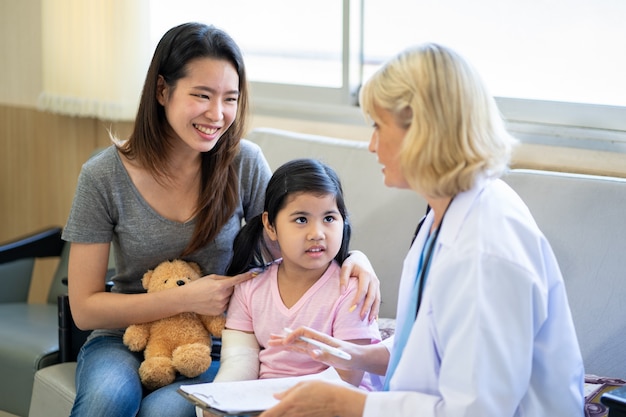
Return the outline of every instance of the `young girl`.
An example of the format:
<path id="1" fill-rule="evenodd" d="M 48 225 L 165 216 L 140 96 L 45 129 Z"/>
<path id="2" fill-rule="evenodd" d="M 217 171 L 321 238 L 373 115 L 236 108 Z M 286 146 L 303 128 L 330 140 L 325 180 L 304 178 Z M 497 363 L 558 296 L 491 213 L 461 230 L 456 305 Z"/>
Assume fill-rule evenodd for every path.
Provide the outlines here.
<path id="1" fill-rule="evenodd" d="M 339 266 L 347 255 L 351 230 L 340 182 L 335 172 L 325 164 L 311 159 L 299 159 L 286 163 L 275 171 L 267 186 L 264 212 L 247 223 L 239 233 L 234 243 L 234 258 L 227 273 L 235 275 L 252 268 L 259 268 L 257 277 L 236 287 L 228 311 L 226 328 L 222 341 L 222 362 L 215 381 L 247 380 L 261 378 L 273 378 L 311 374 L 323 371 L 328 366 L 312 359 L 309 355 L 290 352 L 280 347 L 272 347 L 267 344 L 272 335 L 282 334 L 285 328 L 294 328 L 305 325 L 344 340 L 359 344 L 369 344 L 380 340 L 377 325 L 362 319 L 351 304 L 356 288 L 356 280 L 350 280 L 347 291 L 342 294 L 339 288 Z M 363 372 L 337 370 L 344 380 L 358 386 L 361 382 Z M 276 251 L 275 244 L 280 257 L 267 264 L 265 259 Z"/>

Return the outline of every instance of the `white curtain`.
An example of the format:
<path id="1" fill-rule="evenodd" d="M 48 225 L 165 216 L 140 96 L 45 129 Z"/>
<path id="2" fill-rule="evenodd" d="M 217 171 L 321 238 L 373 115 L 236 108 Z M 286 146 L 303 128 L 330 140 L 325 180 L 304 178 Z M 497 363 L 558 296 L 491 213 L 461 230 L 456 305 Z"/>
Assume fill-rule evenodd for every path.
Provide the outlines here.
<path id="1" fill-rule="evenodd" d="M 74 116 L 93 117 L 105 120 L 121 121 L 134 119 L 142 86 L 152 53 L 150 43 L 149 0 L 42 0 L 43 70 L 43 91 L 38 98 L 38 106 L 42 110 Z"/>

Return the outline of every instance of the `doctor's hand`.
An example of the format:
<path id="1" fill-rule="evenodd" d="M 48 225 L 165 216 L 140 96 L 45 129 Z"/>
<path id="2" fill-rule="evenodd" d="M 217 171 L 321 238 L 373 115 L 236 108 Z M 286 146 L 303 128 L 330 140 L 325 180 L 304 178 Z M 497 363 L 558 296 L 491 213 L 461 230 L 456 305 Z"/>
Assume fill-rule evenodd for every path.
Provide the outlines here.
<path id="1" fill-rule="evenodd" d="M 212 413 L 206 410 L 203 410 L 198 407 L 196 407 L 196 416 L 199 417 L 220 417 L 219 415 L 215 414 Z"/>
<path id="2" fill-rule="evenodd" d="M 288 390 L 281 393 L 275 394 L 275 398 L 280 400 L 279 404 L 262 413 L 259 417 L 333 417 L 337 416 L 348 417 L 358 417 L 362 416 L 366 398 L 366 392 L 357 389 L 341 386 L 331 383 L 320 381 L 309 381 L 299 383 Z"/>
<path id="3" fill-rule="evenodd" d="M 269 346 L 282 347 L 290 351 L 306 354 L 315 360 L 338 369 L 353 370 L 359 370 L 359 363 L 361 345 L 343 341 L 305 326 L 301 326 L 289 333 L 281 334 L 271 334 L 268 343 Z M 307 342 L 300 340 L 301 335 L 321 342 L 325 344 L 339 349 L 349 354 L 352 358 L 348 360 L 337 357 Z"/>

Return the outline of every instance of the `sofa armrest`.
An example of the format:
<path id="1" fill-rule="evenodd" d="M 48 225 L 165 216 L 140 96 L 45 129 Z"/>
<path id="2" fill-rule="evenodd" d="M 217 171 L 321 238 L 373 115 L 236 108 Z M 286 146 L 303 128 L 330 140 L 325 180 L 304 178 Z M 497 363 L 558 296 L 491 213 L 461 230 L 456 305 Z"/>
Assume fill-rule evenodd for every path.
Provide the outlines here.
<path id="1" fill-rule="evenodd" d="M 59 358 L 60 362 L 72 362 L 76 361 L 78 353 L 88 336 L 92 332 L 81 330 L 75 325 L 70 308 L 69 301 L 69 297 L 66 293 L 58 296 L 58 307 L 59 317 L 58 325 L 59 347 Z"/>
<path id="2" fill-rule="evenodd" d="M 57 301 L 58 315 L 59 359 L 61 363 L 66 362 L 72 362 L 76 361 L 78 353 L 84 343 L 91 332 L 90 330 L 82 330 L 78 328 L 74 322 L 69 302 L 69 294 L 60 294 Z M 105 287 L 107 292 L 111 291 L 113 284 L 110 279 L 115 273 L 115 269 L 108 269 L 106 276 L 106 280 Z M 63 285 L 67 285 L 67 278 L 62 278 Z"/>
<path id="3" fill-rule="evenodd" d="M 51 257 L 56 257 L 60 256 L 64 243 L 61 238 L 61 227 L 54 227 L 0 244 L 0 285 L 2 289 L 0 296 L 0 303 L 25 303 L 27 300 L 36 258 Z"/>
<path id="4" fill-rule="evenodd" d="M 0 264 L 27 258 L 54 257 L 59 256 L 62 250 L 64 243 L 61 237 L 62 228 L 58 227 L 53 227 L 28 235 L 0 245 Z"/>

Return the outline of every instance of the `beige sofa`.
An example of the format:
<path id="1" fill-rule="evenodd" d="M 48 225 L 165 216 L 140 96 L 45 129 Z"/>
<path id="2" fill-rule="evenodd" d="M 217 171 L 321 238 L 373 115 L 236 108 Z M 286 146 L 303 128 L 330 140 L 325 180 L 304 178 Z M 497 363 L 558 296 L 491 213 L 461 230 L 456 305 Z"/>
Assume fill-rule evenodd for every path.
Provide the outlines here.
<path id="1" fill-rule="evenodd" d="M 525 200 L 553 247 L 563 271 L 587 373 L 626 378 L 626 351 L 623 347 L 626 340 L 626 283 L 623 278 L 626 272 L 626 180 L 621 179 L 537 171 L 513 171 L 505 179 Z M 382 301 L 380 317 L 394 318 L 397 290 L 403 257 L 408 249 L 416 225 L 425 210 L 426 202 L 411 191 L 386 188 L 376 157 L 368 152 L 366 143 L 270 129 L 255 129 L 247 137 L 260 145 L 273 169 L 285 161 L 298 157 L 320 158 L 335 168 L 341 178 L 354 231 L 352 246 L 367 253 L 381 281 Z M 73 375 L 76 363 L 65 363 L 44 368 L 36 373 L 30 412 L 31 417 L 67 416 L 74 397 Z"/>

